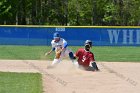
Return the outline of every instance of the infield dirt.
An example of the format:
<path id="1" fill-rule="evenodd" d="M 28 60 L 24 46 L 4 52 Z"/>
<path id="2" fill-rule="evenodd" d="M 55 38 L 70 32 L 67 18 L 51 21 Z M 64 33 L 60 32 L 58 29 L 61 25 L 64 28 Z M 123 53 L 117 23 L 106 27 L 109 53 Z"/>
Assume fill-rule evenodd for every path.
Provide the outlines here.
<path id="1" fill-rule="evenodd" d="M 42 73 L 43 77 L 42 79 L 43 81 L 44 93 L 139 93 L 140 91 L 140 63 L 124 62 L 97 62 L 98 67 L 99 65 L 100 70 L 101 71 L 97 72 L 86 71 L 75 68 L 71 62 L 67 60 L 63 60 L 57 67 L 48 69 L 47 68 L 51 63 L 51 61 L 30 60 L 0 60 L 0 71 L 3 72 L 31 72 L 35 73 L 37 72 Z"/>

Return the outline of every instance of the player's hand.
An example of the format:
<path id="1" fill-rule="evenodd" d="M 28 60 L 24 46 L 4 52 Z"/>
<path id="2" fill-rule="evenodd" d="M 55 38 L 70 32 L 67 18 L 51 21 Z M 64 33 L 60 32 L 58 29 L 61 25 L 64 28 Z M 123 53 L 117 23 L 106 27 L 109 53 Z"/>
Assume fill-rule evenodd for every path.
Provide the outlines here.
<path id="1" fill-rule="evenodd" d="M 48 53 L 45 53 L 45 57 L 46 56 L 50 55 L 50 52 L 46 52 Z"/>

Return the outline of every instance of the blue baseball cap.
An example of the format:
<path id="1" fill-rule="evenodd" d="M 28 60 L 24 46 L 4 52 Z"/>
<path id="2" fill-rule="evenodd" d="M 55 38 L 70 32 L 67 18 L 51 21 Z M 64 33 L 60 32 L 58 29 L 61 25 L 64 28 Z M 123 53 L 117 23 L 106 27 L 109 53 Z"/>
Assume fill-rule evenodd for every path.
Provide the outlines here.
<path id="1" fill-rule="evenodd" d="M 90 40 L 86 40 L 85 43 L 85 45 L 90 45 L 91 48 L 92 46 L 92 41 Z"/>
<path id="2" fill-rule="evenodd" d="M 60 36 L 58 32 L 56 32 L 53 34 L 53 38 L 60 38 Z"/>

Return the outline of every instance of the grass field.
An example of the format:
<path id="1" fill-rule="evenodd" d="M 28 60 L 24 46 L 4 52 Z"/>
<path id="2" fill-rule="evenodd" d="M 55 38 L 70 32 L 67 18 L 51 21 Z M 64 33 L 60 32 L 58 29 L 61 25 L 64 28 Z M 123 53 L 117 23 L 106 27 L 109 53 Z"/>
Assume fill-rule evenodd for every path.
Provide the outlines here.
<path id="1" fill-rule="evenodd" d="M 0 93 L 42 93 L 43 89 L 42 91 L 43 88 L 42 87 L 42 79 L 41 74 L 37 73 L 16 73 L 4 72 L 0 72 Z"/>
<path id="2" fill-rule="evenodd" d="M 24 59 L 29 60 L 52 60 L 54 56 L 54 53 L 50 55 L 47 57 L 44 56 L 45 52 L 49 51 L 51 48 L 52 47 L 44 46 L 0 46 L 0 59 L 13 59 L 26 60 Z M 114 61 L 133 62 L 131 61 L 136 62 L 140 62 L 140 47 L 100 47 L 96 46 L 96 47 L 94 46 L 91 51 L 95 54 L 96 61 Z M 78 48 L 81 48 L 81 46 L 73 46 L 69 47 L 73 50 L 74 53 Z"/>
<path id="3" fill-rule="evenodd" d="M 124 91 L 117 87 L 121 87 L 124 86 L 126 91 L 129 88 L 128 92 L 134 93 L 132 89 L 134 88 L 127 86 L 130 85 L 128 79 L 132 80 L 137 81 L 133 83 L 137 83 L 139 79 L 139 74 L 136 70 L 140 67 L 138 65 L 134 63 L 134 64 L 129 63 L 123 64 L 123 62 L 140 62 L 140 47 L 102 47 L 94 46 L 91 51 L 95 54 L 95 57 L 96 61 L 109 61 L 107 62 L 100 62 L 103 64 L 98 64 L 101 69 L 101 75 L 100 73 L 96 73 L 96 75 L 91 74 L 91 77 L 89 77 L 89 73 L 80 71 L 79 75 L 75 70 L 71 70 L 71 66 L 69 61 L 65 62 L 62 62 L 62 63 L 58 69 L 50 70 L 50 72 L 49 72 L 48 68 L 47 73 L 50 73 L 51 72 L 53 76 L 53 74 L 60 78 L 53 79 L 49 79 L 52 78 L 47 76 L 42 76 L 43 74 L 42 75 L 38 73 L 14 73 L 6 72 L 0 72 L 0 93 L 42 93 L 46 90 L 50 92 L 50 93 L 54 93 L 54 92 L 51 91 L 56 91 L 55 93 L 59 93 L 63 93 L 64 90 L 64 86 L 60 86 L 61 83 L 56 80 L 60 80 L 58 79 L 68 82 L 69 86 L 65 87 L 67 91 L 73 91 L 70 93 L 82 93 L 76 91 L 81 91 L 81 89 L 85 89 L 84 91 L 91 91 L 97 90 L 98 93 L 103 93 L 99 92 L 103 90 L 104 91 L 107 89 L 115 92 L 119 90 L 123 92 L 119 93 L 124 93 Z M 18 67 L 20 68 L 15 69 L 19 71 L 24 69 L 27 70 L 28 66 L 32 66 L 31 67 L 30 69 L 34 69 L 32 67 L 36 66 L 40 66 L 41 69 L 45 69 L 46 70 L 47 63 L 48 63 L 52 62 L 48 60 L 52 60 L 54 56 L 54 53 L 50 55 L 47 57 L 44 56 L 45 52 L 49 51 L 52 47 L 44 46 L 9 46 L 1 45 L 0 48 L 0 53 L 1 65 L 2 71 L 5 64 L 5 68 L 6 69 L 10 69 L 8 70 Z M 26 64 L 21 60 L 31 60 L 28 62 L 33 62 L 37 64 L 36 65 L 32 65 Z M 82 47 L 81 46 L 72 46 L 70 47 L 75 53 L 79 47 L 80 48 Z M 125 76 L 127 80 L 120 79 L 119 76 L 116 76 L 116 78 L 114 78 L 114 74 L 115 75 L 119 75 L 117 74 Z M 90 88 L 93 85 L 97 86 L 99 85 L 101 87 L 95 87 L 95 89 Z M 113 72 L 115 73 L 110 73 L 109 70 L 115 71 Z M 45 83 L 51 86 L 46 86 L 44 87 Z M 86 88 L 81 86 L 81 85 L 85 84 Z M 13 64 L 16 60 L 20 60 L 16 62 L 18 63 Z M 113 60 L 115 63 L 116 61 L 115 65 L 112 65 Z M 128 72 L 135 72 L 133 75 Z M 78 89 L 79 90 L 73 90 L 74 87 Z M 47 60 L 48 61 L 42 61 L 42 64 L 40 60 Z M 84 83 L 80 81 L 84 81 L 83 80 L 88 83 Z M 52 83 L 48 82 L 47 81 L 51 80 L 51 82 Z M 88 82 L 92 80 L 91 84 Z M 25 64 L 23 68 L 23 66 L 22 62 L 23 63 Z M 37 63 L 37 61 L 35 62 L 35 60 L 39 60 Z M 7 66 L 5 63 L 7 62 L 8 62 Z M 139 88 L 135 88 L 134 90 L 136 90 Z M 122 71 L 123 74 L 121 74 L 121 69 Z M 4 65 L 3 62 L 4 60 L 5 62 Z M 89 78 L 84 78 L 82 77 L 87 77 Z M 76 77 L 75 79 L 75 75 L 77 75 Z M 47 93 L 49 92 L 45 92 L 43 93 Z M 90 93 L 92 92 L 88 92 L 86 93 Z M 121 61 L 118 63 L 116 62 Z M 113 68 L 108 68 L 111 67 Z M 62 68 L 64 69 L 59 69 Z M 71 71 L 70 73 L 68 72 Z M 105 77 L 108 76 L 110 77 Z M 101 78 L 104 77 L 106 78 Z M 72 82 L 75 81 L 77 82 Z"/>

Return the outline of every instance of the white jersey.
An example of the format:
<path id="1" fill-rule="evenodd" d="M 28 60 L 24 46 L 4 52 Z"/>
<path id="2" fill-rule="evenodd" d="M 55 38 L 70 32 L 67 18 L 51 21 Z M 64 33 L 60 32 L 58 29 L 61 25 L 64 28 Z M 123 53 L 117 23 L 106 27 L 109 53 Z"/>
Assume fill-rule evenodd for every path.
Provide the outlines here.
<path id="1" fill-rule="evenodd" d="M 63 49 L 66 44 L 67 46 L 67 41 L 62 38 L 60 38 L 59 42 L 55 42 L 55 40 L 52 40 L 51 45 L 52 43 L 52 48 L 55 48 L 56 50 L 60 48 L 62 49 L 62 47 Z"/>
<path id="2" fill-rule="evenodd" d="M 51 41 L 52 47 L 53 50 L 54 48 L 56 52 L 58 48 L 59 49 L 62 48 L 60 49 L 65 48 L 61 53 L 60 58 L 58 59 L 54 59 L 53 63 L 52 64 L 52 65 L 59 64 L 57 63 L 61 62 L 62 58 L 65 57 L 69 56 L 69 53 L 72 52 L 71 49 L 67 48 L 67 41 L 65 39 L 61 38 L 60 38 L 59 42 L 55 42 L 55 40 L 53 40 Z M 78 63 L 78 62 L 77 61 L 77 63 Z"/>

